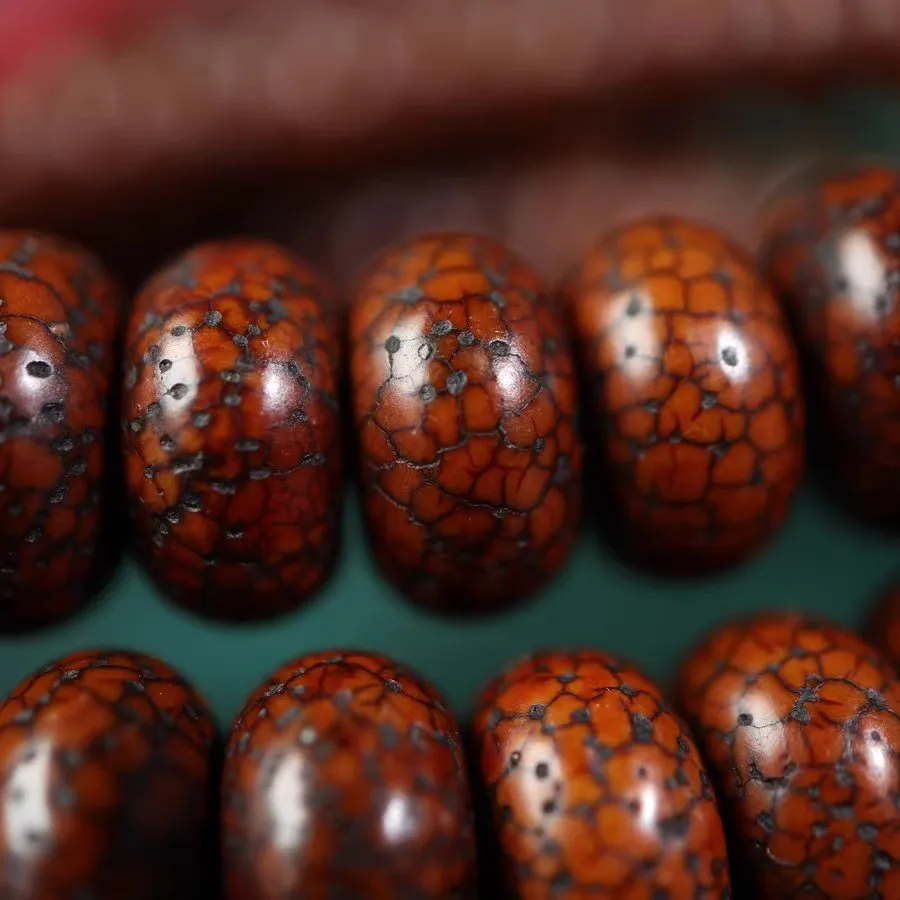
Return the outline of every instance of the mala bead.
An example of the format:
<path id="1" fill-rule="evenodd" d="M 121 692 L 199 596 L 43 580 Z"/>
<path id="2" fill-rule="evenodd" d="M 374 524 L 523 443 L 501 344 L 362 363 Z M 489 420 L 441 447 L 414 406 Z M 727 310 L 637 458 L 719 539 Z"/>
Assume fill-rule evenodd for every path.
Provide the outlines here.
<path id="1" fill-rule="evenodd" d="M 214 728 L 208 709 L 196 692 L 167 664 L 144 654 L 115 650 L 79 652 L 53 662 L 23 681 L 0 706 L 0 794 L 4 799 L 4 814 L 0 822 L 0 895 L 6 900 L 53 900 L 88 897 L 92 900 L 190 900 L 205 895 L 207 873 L 203 869 L 211 783 L 210 773 Z"/>
<path id="2" fill-rule="evenodd" d="M 782 296 L 794 322 L 807 367 L 812 392 L 821 401 L 826 439 L 822 443 L 838 477 L 829 476 L 829 483 L 838 483 L 850 505 L 863 515 L 882 524 L 900 524 L 900 303 L 896 292 L 900 267 L 900 174 L 884 167 L 862 167 L 841 172 L 812 169 L 790 183 L 767 211 L 762 257 L 765 270 Z"/>
<path id="3" fill-rule="evenodd" d="M 642 565 L 668 574 L 700 574 L 737 565 L 757 551 L 784 520 L 804 468 L 804 409 L 797 356 L 784 319 L 769 289 L 757 276 L 752 258 L 724 235 L 704 225 L 668 216 L 635 222 L 607 236 L 588 252 L 563 286 L 563 296 L 572 309 L 582 365 L 589 384 L 614 525 L 624 553 Z"/>
<path id="4" fill-rule="evenodd" d="M 226 900 L 284 900 L 302 895 L 307 900 L 352 898 L 461 900 L 472 897 L 475 885 L 475 836 L 470 794 L 457 724 L 435 690 L 413 673 L 381 655 L 352 651 L 334 651 L 304 656 L 276 671 L 250 698 L 231 729 L 223 777 L 223 852 Z"/>
<path id="5" fill-rule="evenodd" d="M 388 251 L 361 285 L 350 313 L 351 370 L 354 413 L 359 435 L 365 512 L 374 553 L 383 571 L 405 594 L 430 608 L 448 612 L 494 611 L 532 594 L 563 566 L 573 544 L 579 512 L 582 450 L 576 422 L 577 390 L 563 320 L 532 269 L 495 241 L 474 235 L 449 234 L 421 237 Z"/>
<path id="6" fill-rule="evenodd" d="M 67 617 L 84 602 L 97 555 L 107 409 L 120 309 L 117 289 L 97 259 L 83 248 L 51 236 L 30 232 L 0 232 L 0 507 L 0 628 L 13 631 L 46 625 Z"/>
<path id="7" fill-rule="evenodd" d="M 510 895 L 525 900 L 571 900 L 592 897 L 626 900 L 652 900 L 657 897 L 726 900 L 731 892 L 723 826 L 701 757 L 687 728 L 667 705 L 656 685 L 629 664 L 599 652 L 540 652 L 516 663 L 485 689 L 477 706 L 475 721 L 476 742 Z"/>
<path id="8" fill-rule="evenodd" d="M 174 599 L 190 609 L 217 618 L 244 620 L 265 618 L 292 609 L 322 585 L 331 572 L 338 547 L 341 482 L 337 301 L 330 284 L 303 262 L 274 244 L 250 240 L 209 243 L 193 248 L 154 276 L 137 297 L 127 336 L 123 427 L 127 483 L 139 544 L 150 571 Z"/>
<path id="9" fill-rule="evenodd" d="M 749 887 L 751 896 L 768 898 L 825 897 L 835 900 L 900 896 L 900 794 L 896 788 L 900 782 L 900 690 L 894 673 L 864 640 L 835 626 L 791 613 L 773 613 L 719 627 L 687 658 L 682 670 L 679 698 L 717 782 L 726 822 L 733 827 L 732 862 L 736 881 Z"/>

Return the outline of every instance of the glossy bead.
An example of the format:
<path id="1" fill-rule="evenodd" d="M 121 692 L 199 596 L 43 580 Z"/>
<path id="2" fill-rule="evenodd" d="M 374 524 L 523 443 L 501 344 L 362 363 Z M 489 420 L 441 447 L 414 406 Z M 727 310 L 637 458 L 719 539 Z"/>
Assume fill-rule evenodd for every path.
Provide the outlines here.
<path id="1" fill-rule="evenodd" d="M 191 900 L 202 895 L 207 876 L 202 861 L 210 795 L 210 760 L 214 729 L 205 701 L 174 671 L 156 658 L 125 651 L 86 651 L 60 658 L 23 681 L 0 707 L 0 789 L 5 813 L 0 821 L 0 895 L 6 900 L 55 900 L 81 898 L 96 900 Z"/>
<path id="2" fill-rule="evenodd" d="M 825 450 L 834 472 L 828 482 L 842 487 L 846 498 L 860 513 L 888 524 L 900 524 L 900 305 L 896 288 L 900 254 L 900 175 L 886 168 L 862 168 L 829 175 L 813 170 L 790 183 L 767 212 L 763 257 L 765 269 L 787 305 L 808 365 L 811 385 L 822 401 L 826 431 Z"/>
<path id="3" fill-rule="evenodd" d="M 575 419 L 577 398 L 569 347 L 561 318 L 533 270 L 496 242 L 479 236 L 449 234 L 418 238 L 388 251 L 361 285 L 350 315 L 351 367 L 354 410 L 360 441 L 366 518 L 375 555 L 384 572 L 405 594 L 434 609 L 456 612 L 488 611 L 511 604 L 535 591 L 560 569 L 570 553 L 579 513 L 582 451 Z"/>
<path id="4" fill-rule="evenodd" d="M 872 611 L 866 629 L 867 636 L 874 646 L 881 651 L 887 662 L 900 671 L 900 586 L 896 585 L 881 595 Z"/>
<path id="5" fill-rule="evenodd" d="M 478 704 L 475 719 L 476 743 L 511 896 L 527 900 L 578 900 L 589 897 L 629 900 L 651 900 L 658 897 L 726 900 L 730 892 L 724 832 L 712 790 L 694 741 L 683 722 L 669 708 L 656 685 L 634 667 L 601 652 L 542 652 L 515 663 L 485 689 Z"/>
<path id="6" fill-rule="evenodd" d="M 272 243 L 253 241 L 226 241 L 196 246 L 151 279 L 136 300 L 127 337 L 123 427 L 127 482 L 140 545 L 150 570 L 174 599 L 203 614 L 228 619 L 262 618 L 291 609 L 321 586 L 331 572 L 338 544 L 341 465 L 338 396 L 339 335 L 336 320 L 336 299 L 329 284 L 306 264 Z"/>
<path id="7" fill-rule="evenodd" d="M 592 390 L 592 401 L 616 528 L 625 554 L 643 565 L 672 574 L 698 574 L 733 566 L 753 554 L 783 521 L 802 473 L 804 412 L 796 351 L 772 292 L 757 278 L 752 259 L 724 235 L 704 225 L 662 216 L 637 222 L 607 236 L 588 252 L 562 288 L 572 306 L 582 363 Z"/>
<path id="8" fill-rule="evenodd" d="M 84 249 L 51 236 L 28 232 L 0 232 L 0 501 L 0 629 L 16 630 L 49 624 L 70 614 L 82 604 L 93 565 L 101 514 L 100 497 L 104 466 L 106 403 L 114 361 L 113 345 L 119 321 L 119 298 L 116 287 L 96 259 Z"/>
<path id="9" fill-rule="evenodd" d="M 223 850 L 226 900 L 267 900 L 353 898 L 458 900 L 472 896 L 475 863 L 474 832 L 471 804 L 458 727 L 436 691 L 412 673 L 383 656 L 363 652 L 341 651 L 307 655 L 279 669 L 252 695 L 234 723 L 229 740 L 223 779 Z"/>
<path id="10" fill-rule="evenodd" d="M 775 613 L 719 627 L 686 659 L 678 695 L 717 783 L 727 821 L 733 824 L 732 862 L 736 880 L 754 889 L 748 896 L 769 898 L 820 897 L 835 900 L 900 897 L 900 791 L 900 688 L 893 673 L 864 640 L 833 625 L 789 613 Z"/>

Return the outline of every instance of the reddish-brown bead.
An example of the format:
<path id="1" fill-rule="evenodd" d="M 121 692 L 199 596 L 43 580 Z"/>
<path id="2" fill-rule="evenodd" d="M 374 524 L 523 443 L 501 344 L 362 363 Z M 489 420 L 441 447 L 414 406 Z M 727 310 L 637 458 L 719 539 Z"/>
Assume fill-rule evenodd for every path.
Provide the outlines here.
<path id="1" fill-rule="evenodd" d="M 900 835 L 896 826 L 900 818 L 900 688 L 892 671 L 866 641 L 833 625 L 789 613 L 775 613 L 719 627 L 687 658 L 682 671 L 679 698 L 713 773 L 733 836 L 734 861 L 755 898 L 821 897 L 833 900 L 900 897 Z"/>
<path id="2" fill-rule="evenodd" d="M 203 614 L 232 619 L 262 618 L 292 608 L 318 588 L 330 574 L 338 547 L 341 479 L 337 302 L 330 284 L 303 262 L 276 245 L 259 241 L 226 241 L 196 246 L 152 278 L 136 299 L 127 336 L 123 428 L 127 483 L 140 545 L 150 569 L 175 600 Z"/>
<path id="3" fill-rule="evenodd" d="M 881 651 L 887 662 L 900 671 L 900 586 L 895 585 L 881 596 L 872 610 L 866 629 L 866 635 L 875 647 Z"/>
<path id="4" fill-rule="evenodd" d="M 576 900 L 591 897 L 649 900 L 662 897 L 725 900 L 730 890 L 724 831 L 709 780 L 690 732 L 665 702 L 657 686 L 635 667 L 600 652 L 542 652 L 516 663 L 486 688 L 476 708 L 475 727 L 482 777 L 486 784 L 510 894 L 523 900 Z"/>
<path id="5" fill-rule="evenodd" d="M 93 900 L 192 900 L 203 895 L 207 877 L 202 860 L 210 796 L 210 762 L 214 729 L 208 709 L 196 692 L 168 665 L 144 654 L 115 650 L 79 652 L 57 660 L 23 681 L 0 707 L 0 794 L 4 799 L 4 814 L 0 823 L 0 895 L 6 900 L 55 900 L 84 897 Z"/>
<path id="6" fill-rule="evenodd" d="M 0 554 L 0 627 L 14 630 L 47 624 L 67 616 L 82 603 L 93 564 L 100 521 L 107 397 L 110 387 L 120 309 L 117 289 L 96 258 L 80 247 L 54 237 L 30 232 L 0 232 L 0 461 L 2 550 Z"/>
<path id="7" fill-rule="evenodd" d="M 307 900 L 329 900 L 333 897 L 459 900 L 473 896 L 475 872 L 474 826 L 468 782 L 457 724 L 435 690 L 415 674 L 380 655 L 354 651 L 313 653 L 284 666 L 252 695 L 234 723 L 229 740 L 223 780 L 223 851 L 226 899 L 285 900 L 301 895 Z"/>
<path id="8" fill-rule="evenodd" d="M 811 383 L 822 401 L 830 447 L 829 455 L 847 499 L 863 514 L 885 522 L 900 523 L 900 305 L 895 284 L 900 261 L 900 173 L 881 167 L 864 167 L 834 174 L 813 170 L 792 181 L 766 212 L 763 266 L 788 307 L 809 367 Z"/>
<path id="9" fill-rule="evenodd" d="M 453 234 L 421 237 L 387 252 L 362 285 L 350 314 L 351 366 L 354 408 L 360 439 L 365 510 L 375 555 L 385 574 L 409 596 L 433 608 L 455 612 L 484 611 L 508 605 L 534 592 L 563 565 L 571 550 L 579 513 L 582 452 L 576 421 L 577 394 L 570 351 L 560 314 L 545 294 L 535 271 L 498 243 L 483 237 Z"/>
<path id="10" fill-rule="evenodd" d="M 758 549 L 784 519 L 803 470 L 804 410 L 796 352 L 784 319 L 770 291 L 758 277 L 750 256 L 713 228 L 676 218 L 663 217 L 637 222 L 607 236 L 587 253 L 562 290 L 573 311 L 582 364 L 588 377 L 615 520 L 626 553 L 642 563 L 666 572 L 698 573 L 738 564 Z"/>

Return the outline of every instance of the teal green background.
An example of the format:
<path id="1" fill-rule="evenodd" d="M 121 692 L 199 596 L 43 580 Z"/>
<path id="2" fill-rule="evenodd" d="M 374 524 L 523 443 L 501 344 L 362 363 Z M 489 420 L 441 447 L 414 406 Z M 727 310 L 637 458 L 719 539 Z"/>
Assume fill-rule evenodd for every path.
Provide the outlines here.
<path id="1" fill-rule="evenodd" d="M 533 602 L 495 618 L 460 622 L 432 617 L 403 601 L 379 575 L 368 554 L 355 493 L 347 490 L 343 555 L 333 580 L 307 607 L 266 626 L 229 627 L 202 621 L 168 604 L 131 560 L 123 564 L 100 598 L 86 613 L 61 626 L 36 635 L 0 639 L 0 691 L 7 692 L 26 674 L 58 655 L 80 648 L 115 645 L 133 647 L 156 654 L 180 668 L 207 695 L 224 727 L 256 684 L 278 665 L 307 650 L 358 646 L 383 651 L 419 669 L 442 689 L 455 709 L 464 717 L 478 688 L 512 657 L 538 647 L 565 644 L 600 648 L 635 660 L 658 678 L 667 678 L 677 660 L 706 629 L 731 616 L 770 607 L 797 607 L 853 625 L 861 622 L 875 597 L 899 573 L 897 539 L 871 532 L 838 511 L 813 485 L 806 485 L 787 524 L 760 556 L 739 570 L 707 580 L 671 582 L 638 575 L 620 566 L 588 525 L 565 572 Z M 829 142 L 853 151 L 892 153 L 900 149 L 900 102 L 893 96 L 863 88 L 848 88 L 833 94 L 818 123 Z M 713 118 L 731 148 L 750 156 L 779 151 L 778 145 L 793 139 L 796 123 L 810 116 L 793 101 L 746 95 L 723 102 Z"/>
<path id="2" fill-rule="evenodd" d="M 253 687 L 280 663 L 308 650 L 352 646 L 381 650 L 419 669 L 442 689 L 456 710 L 464 716 L 481 684 L 513 656 L 545 645 L 570 644 L 600 648 L 637 660 L 653 675 L 665 678 L 681 654 L 709 627 L 729 616 L 768 607 L 797 606 L 854 625 L 864 614 L 871 600 L 897 570 L 897 539 L 874 534 L 847 518 L 811 486 L 803 490 L 791 519 L 762 555 L 743 568 L 712 579 L 676 583 L 638 575 L 619 564 L 588 525 L 571 562 L 560 577 L 532 603 L 491 619 L 458 621 L 435 618 L 406 602 L 381 578 L 369 556 L 355 494 L 348 490 L 343 554 L 334 578 L 307 607 L 268 625 L 247 627 L 210 624 L 183 612 L 164 600 L 135 563 L 128 561 L 90 611 L 63 626 L 36 636 L 0 642 L 0 690 L 6 691 L 31 670 L 59 654 L 92 645 L 126 645 L 154 653 L 179 667 L 207 695 L 224 727 Z"/>

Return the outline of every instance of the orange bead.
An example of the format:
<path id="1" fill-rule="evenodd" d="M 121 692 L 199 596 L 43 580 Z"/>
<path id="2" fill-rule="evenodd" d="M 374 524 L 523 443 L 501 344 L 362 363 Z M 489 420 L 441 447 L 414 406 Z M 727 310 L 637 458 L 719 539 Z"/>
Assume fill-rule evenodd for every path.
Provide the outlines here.
<path id="1" fill-rule="evenodd" d="M 822 451 L 835 474 L 829 477 L 830 486 L 836 484 L 855 511 L 883 524 L 900 524 L 900 301 L 897 288 L 900 269 L 900 174 L 885 167 L 862 167 L 841 172 L 810 170 L 786 186 L 767 211 L 763 252 L 764 269 L 785 302 L 795 324 L 813 392 L 821 402 L 825 427 Z"/>
<path id="2" fill-rule="evenodd" d="M 106 458 L 107 407 L 115 363 L 115 347 L 121 310 L 118 288 L 98 260 L 83 248 L 51 236 L 27 232 L 0 232 L 0 523 L 0 628 L 16 630 L 51 624 L 76 611 L 86 599 L 98 552 Z"/>
<path id="3" fill-rule="evenodd" d="M 448 611 L 481 611 L 507 605 L 533 593 L 561 568 L 570 553 L 579 513 L 582 448 L 576 424 L 577 395 L 572 361 L 561 317 L 533 270 L 493 240 L 466 234 L 417 238 L 386 253 L 361 286 L 350 313 L 351 373 L 355 419 L 359 434 L 366 519 L 376 558 L 389 578 L 408 595 L 429 606 Z"/>
<path id="4" fill-rule="evenodd" d="M 338 399 L 340 340 L 336 317 L 337 300 L 330 283 L 302 261 L 276 245 L 261 241 L 222 241 L 195 246 L 155 275 L 137 297 L 129 324 L 125 355 L 126 378 L 122 421 L 127 483 L 140 550 L 152 574 L 175 600 L 197 612 L 225 619 L 261 619 L 291 609 L 316 591 L 330 575 L 338 548 L 342 469 Z"/>
<path id="5" fill-rule="evenodd" d="M 563 286 L 563 295 L 572 308 L 582 364 L 592 389 L 592 405 L 612 507 L 611 516 L 626 552 L 640 562 L 663 571 L 697 573 L 737 564 L 758 549 L 784 519 L 803 470 L 804 412 L 797 355 L 784 319 L 771 293 L 757 275 L 751 258 L 722 234 L 706 226 L 673 218 L 655 218 L 632 224 L 603 238 L 584 258 Z"/>
<path id="6" fill-rule="evenodd" d="M 365 897 L 381 900 L 470 900 L 475 887 L 475 836 L 471 802 L 458 725 L 433 688 L 409 670 L 376 653 L 333 651 L 306 655 L 280 668 L 251 696 L 232 727 L 223 776 L 223 848 L 226 900 L 280 900 L 301 896 L 306 900 Z"/>
<path id="7" fill-rule="evenodd" d="M 538 653 L 512 666 L 485 689 L 475 711 L 475 737 L 510 894 L 522 900 L 580 900 L 595 896 L 615 900 L 653 900 L 664 897 L 721 900 L 729 896 L 729 874 L 723 825 L 700 756 L 688 729 L 667 705 L 656 685 L 634 667 L 600 652 Z"/>
<path id="8" fill-rule="evenodd" d="M 685 660 L 678 696 L 716 781 L 725 817 L 733 828 L 733 870 L 754 898 L 825 897 L 835 900 L 900 897 L 900 832 L 900 759 L 900 686 L 894 673 L 864 640 L 833 625 L 790 613 L 773 613 L 719 627 Z"/>

